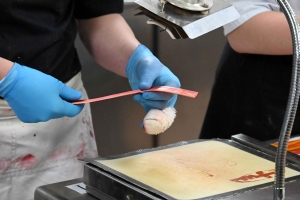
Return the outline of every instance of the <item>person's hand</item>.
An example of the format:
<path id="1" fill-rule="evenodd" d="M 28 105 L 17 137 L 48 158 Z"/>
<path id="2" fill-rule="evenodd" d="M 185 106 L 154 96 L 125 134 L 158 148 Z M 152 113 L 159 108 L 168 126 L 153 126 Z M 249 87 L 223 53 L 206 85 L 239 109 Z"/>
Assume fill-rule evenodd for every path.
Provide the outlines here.
<path id="1" fill-rule="evenodd" d="M 139 89 L 143 90 L 148 89 L 155 86 L 162 86 L 181 87 L 180 82 L 178 78 L 165 66 L 156 58 L 148 48 L 140 44 L 135 50 L 131 56 L 128 62 L 126 69 L 126 74 L 129 80 L 132 89 Z M 174 107 L 178 95 L 171 94 L 159 92 L 143 92 L 145 93 L 135 95 L 134 100 L 142 104 L 147 113 L 152 108 L 160 109 L 161 110 L 167 107 Z"/>
<path id="2" fill-rule="evenodd" d="M 64 100 L 77 100 L 81 98 L 82 94 L 78 91 L 72 89 L 53 77 L 36 70 L 15 63 L 13 67 L 2 81 L 0 84 L 0 96 L 4 98 L 12 108 L 16 115 L 21 121 L 29 123 L 40 122 L 44 122 L 49 120 L 66 116 L 71 117 L 75 116 L 80 113 L 83 108 L 83 106 L 74 105 Z"/>

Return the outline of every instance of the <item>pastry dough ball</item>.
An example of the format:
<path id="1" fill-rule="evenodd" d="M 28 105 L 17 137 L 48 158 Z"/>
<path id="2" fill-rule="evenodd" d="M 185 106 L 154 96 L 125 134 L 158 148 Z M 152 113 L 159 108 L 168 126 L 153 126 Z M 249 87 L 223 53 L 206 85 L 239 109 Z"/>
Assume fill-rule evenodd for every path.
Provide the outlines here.
<path id="1" fill-rule="evenodd" d="M 172 107 L 168 107 L 162 110 L 156 109 L 152 109 L 148 112 L 143 121 L 143 127 L 146 133 L 153 135 L 156 135 L 161 133 L 168 129 L 172 124 L 173 123 L 176 116 L 176 109 Z"/>

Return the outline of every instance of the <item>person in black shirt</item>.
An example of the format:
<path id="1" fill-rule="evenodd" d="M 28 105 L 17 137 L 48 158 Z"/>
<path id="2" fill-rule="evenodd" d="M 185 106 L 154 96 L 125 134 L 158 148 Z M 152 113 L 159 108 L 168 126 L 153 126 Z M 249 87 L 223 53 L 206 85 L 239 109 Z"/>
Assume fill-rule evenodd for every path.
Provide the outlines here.
<path id="1" fill-rule="evenodd" d="M 35 189 L 41 185 L 82 177 L 82 165 L 77 158 L 98 156 L 94 137 L 90 110 L 89 106 L 73 105 L 70 101 L 88 97 L 83 86 L 80 73 L 81 67 L 74 45 L 75 38 L 78 32 L 82 41 L 90 53 L 99 65 L 121 76 L 128 77 L 132 89 L 147 89 L 151 87 L 164 85 L 176 87 L 180 87 L 180 83 L 177 77 L 153 55 L 148 48 L 140 44 L 127 24 L 120 14 L 123 8 L 123 0 L 14 0 L 0 0 L 0 97 L 0 153 L 0 199 L 32 199 Z M 152 108 L 161 109 L 174 106 L 178 95 L 145 92 L 134 97 L 135 101 L 140 102 L 147 111 Z"/>

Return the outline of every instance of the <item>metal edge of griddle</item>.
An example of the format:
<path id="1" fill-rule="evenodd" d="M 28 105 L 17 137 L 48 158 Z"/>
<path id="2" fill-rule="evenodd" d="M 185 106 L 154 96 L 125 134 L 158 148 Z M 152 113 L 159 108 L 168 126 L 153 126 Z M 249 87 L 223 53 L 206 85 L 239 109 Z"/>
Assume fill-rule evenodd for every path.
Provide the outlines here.
<path id="1" fill-rule="evenodd" d="M 34 194 L 34 200 L 78 200 L 83 199 L 88 200 L 88 199 L 92 200 L 96 200 L 96 198 L 94 198 L 87 194 L 83 192 L 79 192 L 76 190 L 72 188 L 67 186 L 76 185 L 78 188 L 78 184 L 82 183 L 82 177 L 77 179 L 68 180 L 64 181 L 50 184 L 40 186 L 35 189 Z M 82 188 L 80 188 L 84 191 L 86 190 Z"/>
<path id="2" fill-rule="evenodd" d="M 156 15 L 168 21 L 181 27 L 189 38 L 193 39 L 207 33 L 235 20 L 239 18 L 240 15 L 234 6 L 226 2 L 218 0 L 214 0 L 214 5 L 209 9 L 208 14 L 200 14 L 194 11 L 189 11 L 185 10 L 186 13 L 195 13 L 187 15 L 182 14 L 178 14 L 169 9 L 165 5 L 164 10 L 162 13 L 162 7 L 158 0 L 136 0 L 135 3 L 145 8 Z"/>
<path id="3" fill-rule="evenodd" d="M 92 164 L 87 163 L 84 167 L 84 173 L 83 182 L 86 186 L 86 191 L 90 194 L 102 200 L 108 200 L 131 199 L 155 200 L 166 200 L 166 198 L 162 198 L 157 196 L 157 195 L 150 192 L 130 183 L 126 180 L 114 175 L 107 171 L 103 170 Z"/>
<path id="4" fill-rule="evenodd" d="M 88 171 L 84 171 L 84 176 L 83 181 L 85 184 L 94 188 L 99 188 L 103 189 L 104 188 L 100 185 L 94 184 L 96 183 L 89 181 L 92 179 L 85 179 L 88 177 L 95 177 L 99 174 L 103 174 L 107 177 L 112 179 L 117 185 L 121 187 L 126 186 L 134 190 L 135 191 L 143 191 L 149 198 L 149 199 L 156 200 L 163 200 L 167 199 L 172 200 L 176 200 L 176 199 L 166 194 L 147 185 L 136 180 L 110 168 L 95 161 L 91 159 L 88 163 L 85 164 L 85 167 L 89 167 L 89 171 L 93 171 L 89 173 L 95 174 L 92 176 L 88 176 L 89 172 Z M 93 168 L 91 166 L 92 164 Z"/>
<path id="5" fill-rule="evenodd" d="M 239 143 L 246 146 L 257 150 L 267 154 L 275 158 L 276 156 L 276 151 L 278 149 L 274 146 L 273 146 L 268 142 L 262 142 L 258 140 L 243 134 L 236 134 L 238 135 L 233 135 L 231 138 L 232 141 Z M 300 170 L 300 156 L 290 152 L 287 152 L 287 155 L 286 160 L 290 163 L 294 165 L 297 170 Z"/>
<path id="6" fill-rule="evenodd" d="M 122 180 L 132 187 L 138 187 L 144 190 L 148 191 L 152 194 L 159 195 L 163 199 L 176 200 L 176 199 L 165 194 L 155 189 L 132 178 L 127 176 L 104 165 L 95 160 L 108 160 L 120 158 L 127 156 L 131 156 L 154 151 L 157 151 L 170 148 L 175 147 L 191 144 L 199 142 L 210 141 L 206 140 L 196 139 L 198 140 L 184 141 L 164 146 L 154 148 L 144 149 L 117 155 L 105 157 L 91 158 L 93 159 L 86 158 L 82 160 L 94 166 L 94 169 L 97 169 L 98 172 L 103 172 L 108 173 L 110 177 L 114 177 L 114 179 L 118 180 Z M 252 154 L 260 157 L 269 161 L 274 162 L 274 156 L 273 156 L 262 151 L 235 141 L 231 140 L 224 139 L 220 139 L 216 138 L 211 140 L 218 141 L 229 145 L 236 148 Z M 262 184 L 246 188 L 211 196 L 208 197 L 195 199 L 196 200 L 219 199 L 231 196 L 237 194 L 241 194 L 247 192 L 264 188 L 269 187 L 273 185 L 273 180 L 268 183 Z M 294 176 L 286 179 L 287 182 L 295 181 L 300 179 L 300 176 Z M 290 163 L 287 163 L 287 167 L 295 170 L 300 171 L 298 167 Z M 83 182 L 87 185 L 90 184 L 87 182 Z"/>
<path id="7" fill-rule="evenodd" d="M 44 186 L 45 187 L 39 187 L 35 189 L 34 196 L 34 200 L 46 200 L 44 199 L 51 200 L 66 200 L 66 198 L 65 197 L 61 197 L 61 195 L 56 193 L 56 192 Z"/>
<path id="8" fill-rule="evenodd" d="M 88 185 L 86 185 L 86 189 L 87 193 L 100 200 L 119 200 L 117 199 L 116 199 L 108 195 L 107 195 L 104 193 Z"/>

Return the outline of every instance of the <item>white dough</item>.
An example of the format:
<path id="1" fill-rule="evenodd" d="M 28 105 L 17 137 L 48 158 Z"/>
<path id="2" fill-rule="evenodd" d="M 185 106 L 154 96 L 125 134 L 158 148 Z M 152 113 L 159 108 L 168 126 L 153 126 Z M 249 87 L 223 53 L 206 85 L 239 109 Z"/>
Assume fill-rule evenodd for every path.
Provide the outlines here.
<path id="1" fill-rule="evenodd" d="M 161 133 L 168 129 L 172 124 L 173 123 L 176 116 L 176 109 L 172 107 L 168 107 L 162 110 L 156 109 L 152 109 L 148 112 L 143 121 L 143 125 L 145 132 L 152 135 L 156 135 Z"/>

